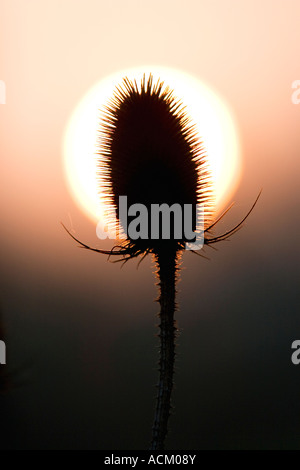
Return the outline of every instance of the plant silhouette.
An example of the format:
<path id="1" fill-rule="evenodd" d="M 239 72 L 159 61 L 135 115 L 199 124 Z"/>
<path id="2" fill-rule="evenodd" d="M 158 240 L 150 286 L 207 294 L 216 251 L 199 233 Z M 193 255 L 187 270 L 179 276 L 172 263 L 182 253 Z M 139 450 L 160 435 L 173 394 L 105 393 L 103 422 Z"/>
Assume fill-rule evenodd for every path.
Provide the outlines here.
<path id="1" fill-rule="evenodd" d="M 183 210 L 185 204 L 190 204 L 196 210 L 196 204 L 204 204 L 204 245 L 210 245 L 226 239 L 239 229 L 252 210 L 257 200 L 242 221 L 227 232 L 217 236 L 212 236 L 211 231 L 227 211 L 216 220 L 213 220 L 213 198 L 207 162 L 204 150 L 193 126 L 181 102 L 175 99 L 173 92 L 161 81 L 154 83 L 151 73 L 148 78 L 144 76 L 140 85 L 125 77 L 122 84 L 117 87 L 113 96 L 105 109 L 100 130 L 98 160 L 100 186 L 105 193 L 106 202 L 117 215 L 117 230 L 123 229 L 119 211 L 119 197 L 126 195 L 130 206 L 137 203 L 142 204 L 151 212 L 151 204 L 179 204 Z M 99 253 L 116 256 L 118 261 L 125 261 L 140 256 L 142 260 L 148 253 L 153 255 L 156 263 L 159 292 L 160 344 L 159 379 L 150 450 L 163 450 L 168 428 L 168 420 L 170 413 L 174 369 L 176 329 L 174 317 L 176 306 L 176 282 L 179 270 L 179 260 L 187 241 L 184 236 L 178 240 L 173 234 L 167 239 L 163 239 L 161 233 L 158 239 L 132 239 L 129 235 L 110 251 L 93 248 L 83 243 L 68 232 L 82 247 Z M 149 233 L 151 233 L 151 220 L 149 220 Z M 197 225 L 193 220 L 193 231 Z"/>

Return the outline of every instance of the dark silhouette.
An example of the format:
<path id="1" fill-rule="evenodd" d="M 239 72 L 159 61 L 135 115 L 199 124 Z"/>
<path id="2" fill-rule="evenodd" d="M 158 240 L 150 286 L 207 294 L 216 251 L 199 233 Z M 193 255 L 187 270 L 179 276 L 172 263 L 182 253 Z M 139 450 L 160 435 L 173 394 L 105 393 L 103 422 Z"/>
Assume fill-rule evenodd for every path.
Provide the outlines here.
<path id="1" fill-rule="evenodd" d="M 115 94 L 105 109 L 105 114 L 101 124 L 99 143 L 99 183 L 105 190 L 106 200 L 117 214 L 119 230 L 122 223 L 119 217 L 119 196 L 128 196 L 128 206 L 137 203 L 145 205 L 150 213 L 151 204 L 179 204 L 182 210 L 185 204 L 190 204 L 195 209 L 198 203 L 204 204 L 204 244 L 209 245 L 227 238 L 238 230 L 255 205 L 238 225 L 224 234 L 214 237 L 210 235 L 211 231 L 226 212 L 213 223 L 212 214 L 212 195 L 210 187 L 210 178 L 202 145 L 181 103 L 174 98 L 173 92 L 160 81 L 154 84 L 152 75 L 142 79 L 141 87 L 125 78 L 122 85 L 116 88 Z M 143 257 L 150 253 L 155 257 L 159 290 L 160 316 L 160 372 L 155 413 L 152 434 L 151 449 L 163 449 L 167 431 L 173 382 L 176 330 L 174 315 L 176 308 L 176 281 L 178 274 L 178 261 L 187 240 L 183 237 L 177 240 L 172 233 L 169 239 L 163 239 L 160 233 L 159 239 L 133 239 L 129 237 L 111 251 L 101 250 L 89 247 L 70 234 L 81 246 L 103 254 L 116 255 L 120 261 L 126 261 L 139 255 Z M 194 231 L 196 220 L 192 223 Z"/>

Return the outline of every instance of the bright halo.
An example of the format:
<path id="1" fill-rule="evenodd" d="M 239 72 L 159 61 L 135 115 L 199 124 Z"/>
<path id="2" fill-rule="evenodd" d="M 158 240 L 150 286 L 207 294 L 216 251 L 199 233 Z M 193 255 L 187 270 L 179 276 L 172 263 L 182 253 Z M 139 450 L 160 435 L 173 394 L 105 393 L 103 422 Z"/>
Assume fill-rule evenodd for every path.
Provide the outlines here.
<path id="1" fill-rule="evenodd" d="M 121 71 L 103 79 L 90 89 L 77 106 L 71 116 L 66 128 L 63 144 L 64 166 L 65 174 L 70 191 L 77 204 L 91 219 L 97 222 L 103 217 L 104 206 L 101 202 L 101 189 L 97 180 L 97 145 L 101 115 L 101 111 L 113 95 L 116 86 L 120 84 L 125 76 L 140 83 L 144 74 L 152 73 L 155 83 L 159 78 L 174 91 L 174 96 L 183 102 L 187 113 L 196 127 L 207 157 L 215 199 L 216 211 L 221 210 L 232 196 L 239 182 L 241 171 L 240 152 L 237 131 L 233 116 L 227 104 L 213 91 L 206 85 L 194 77 L 174 69 L 154 66 L 146 66 Z"/>

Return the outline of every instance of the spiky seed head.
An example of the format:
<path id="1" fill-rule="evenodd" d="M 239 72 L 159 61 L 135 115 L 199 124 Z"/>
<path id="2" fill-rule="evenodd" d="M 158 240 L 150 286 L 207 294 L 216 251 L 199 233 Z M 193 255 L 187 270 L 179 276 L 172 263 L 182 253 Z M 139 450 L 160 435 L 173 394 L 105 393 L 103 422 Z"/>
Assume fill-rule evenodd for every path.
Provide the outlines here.
<path id="1" fill-rule="evenodd" d="M 210 218 L 211 196 L 209 185 L 210 180 L 202 145 L 181 102 L 176 99 L 173 92 L 160 80 L 154 83 L 151 73 L 146 81 L 145 74 L 139 86 L 125 77 L 122 84 L 116 88 L 114 95 L 104 109 L 99 138 L 99 159 L 98 163 L 100 184 L 108 203 L 115 209 L 119 219 L 119 196 L 127 196 L 128 206 L 137 203 L 145 205 L 150 213 L 150 204 L 179 204 L 183 208 L 183 204 L 192 204 L 195 209 L 197 203 L 204 203 L 206 221 Z M 182 240 L 173 239 L 169 240 L 133 240 L 128 237 L 127 246 L 131 247 L 134 253 L 158 252 L 162 249 L 182 250 L 186 241 L 183 236 Z"/>

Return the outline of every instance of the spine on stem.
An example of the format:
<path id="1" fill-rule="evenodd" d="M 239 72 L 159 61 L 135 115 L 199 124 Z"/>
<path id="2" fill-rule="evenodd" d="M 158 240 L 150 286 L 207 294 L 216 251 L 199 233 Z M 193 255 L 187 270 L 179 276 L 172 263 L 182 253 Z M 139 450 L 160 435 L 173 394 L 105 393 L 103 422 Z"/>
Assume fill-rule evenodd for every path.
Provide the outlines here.
<path id="1" fill-rule="evenodd" d="M 160 311 L 159 316 L 160 322 L 159 326 L 160 330 L 159 336 L 160 340 L 159 379 L 152 434 L 151 450 L 164 450 L 164 443 L 168 430 L 168 422 L 171 406 L 171 397 L 173 385 L 174 364 L 175 356 L 175 342 L 177 330 L 174 319 L 174 313 L 176 309 L 176 301 L 175 303 L 176 289 L 177 259 L 175 251 L 172 255 L 164 253 L 156 255 L 158 283 L 160 293 L 159 295 Z"/>

